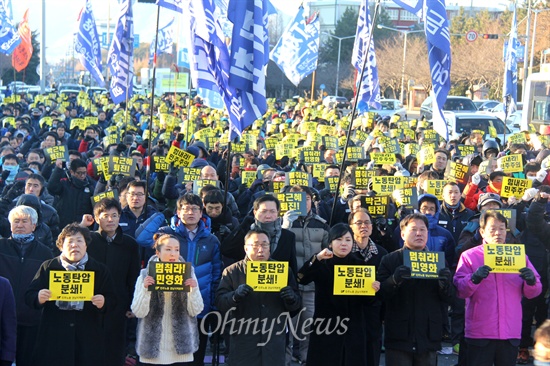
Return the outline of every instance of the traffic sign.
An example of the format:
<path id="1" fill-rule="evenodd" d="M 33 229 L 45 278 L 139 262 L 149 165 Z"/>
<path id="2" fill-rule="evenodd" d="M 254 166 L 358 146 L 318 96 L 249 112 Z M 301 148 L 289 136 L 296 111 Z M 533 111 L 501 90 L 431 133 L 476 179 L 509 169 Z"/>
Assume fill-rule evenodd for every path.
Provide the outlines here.
<path id="1" fill-rule="evenodd" d="M 476 31 L 470 30 L 472 31 L 467 32 L 466 36 L 466 40 L 470 42 L 471 42 L 475 41 L 478 37 L 478 33 Z"/>

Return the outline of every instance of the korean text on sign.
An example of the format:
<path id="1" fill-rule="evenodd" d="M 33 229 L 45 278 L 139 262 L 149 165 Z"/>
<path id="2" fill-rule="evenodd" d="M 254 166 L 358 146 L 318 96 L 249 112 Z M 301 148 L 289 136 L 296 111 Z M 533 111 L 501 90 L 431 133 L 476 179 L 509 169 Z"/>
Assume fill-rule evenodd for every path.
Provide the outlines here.
<path id="1" fill-rule="evenodd" d="M 492 268 L 492 273 L 518 273 L 520 269 L 526 267 L 526 263 L 525 246 L 522 244 L 484 244 L 484 264 Z"/>
<path id="2" fill-rule="evenodd" d="M 454 181 L 460 184 L 467 184 L 469 179 L 469 166 L 459 163 L 453 161 L 449 161 L 446 169 L 445 176 L 449 179 Z"/>
<path id="3" fill-rule="evenodd" d="M 513 155 L 503 156 L 497 160 L 499 169 L 500 167 L 504 173 L 508 173 L 523 172 L 523 160 L 521 154 L 511 154 Z"/>
<path id="4" fill-rule="evenodd" d="M 426 192 L 433 195 L 437 197 L 438 201 L 443 199 L 443 189 L 444 187 L 447 182 L 446 180 L 427 180 L 427 187 Z"/>
<path id="5" fill-rule="evenodd" d="M 372 178 L 373 180 L 372 190 L 376 192 L 379 195 L 391 195 L 394 190 L 398 189 L 403 188 L 404 181 L 403 177 L 385 176 L 376 176 Z"/>
<path id="6" fill-rule="evenodd" d="M 69 156 L 67 147 L 63 145 L 59 145 L 44 149 L 45 156 L 46 156 L 49 161 L 53 163 L 54 162 L 58 159 L 61 159 L 65 161 L 69 161 Z"/>
<path id="7" fill-rule="evenodd" d="M 362 196 L 361 206 L 367 209 L 371 217 L 386 217 L 387 219 L 388 214 L 389 196 Z"/>
<path id="8" fill-rule="evenodd" d="M 375 170 L 369 170 L 365 167 L 354 167 L 352 173 L 352 185 L 357 189 L 368 189 L 369 181 L 369 179 L 375 175 Z"/>
<path id="9" fill-rule="evenodd" d="M 288 282 L 288 262 L 264 261 L 247 261 L 246 276 L 246 284 L 253 288 L 256 292 L 278 292 L 284 287 L 286 287 Z"/>
<path id="10" fill-rule="evenodd" d="M 374 296 L 376 291 L 372 287 L 372 285 L 375 280 L 375 273 L 376 271 L 374 266 L 367 266 L 337 265 L 334 269 L 334 282 L 333 295 L 363 295 Z"/>
<path id="11" fill-rule="evenodd" d="M 376 165 L 380 165 L 389 164 L 391 165 L 396 163 L 396 156 L 395 154 L 385 153 L 371 153 L 370 156 L 372 161 L 374 161 Z"/>
<path id="12" fill-rule="evenodd" d="M 189 167 L 194 159 L 196 159 L 194 155 L 176 147 L 176 146 L 172 145 L 169 150 L 166 156 L 166 162 L 170 163 L 173 162 L 176 167 L 184 166 L 185 167 Z"/>
<path id="13" fill-rule="evenodd" d="M 297 172 L 287 172 L 286 175 L 285 180 L 286 184 L 292 186 L 296 185 L 307 186 L 311 186 L 312 182 L 311 175 L 307 173 L 303 172 L 295 171 Z"/>
<path id="14" fill-rule="evenodd" d="M 403 255 L 404 265 L 411 268 L 411 278 L 426 279 L 437 279 L 439 271 L 445 267 L 445 257 L 444 252 L 415 251 L 405 250 Z"/>
<path id="15" fill-rule="evenodd" d="M 109 172 L 112 174 L 120 174 L 126 176 L 135 176 L 135 162 L 132 158 L 128 158 L 116 156 L 109 156 Z"/>
<path id="16" fill-rule="evenodd" d="M 492 210 L 487 210 L 501 213 L 507 220 L 507 231 L 511 231 L 513 234 L 516 230 L 517 218 L 517 213 L 516 209 L 496 209 Z"/>
<path id="17" fill-rule="evenodd" d="M 95 205 L 95 203 L 99 202 L 101 199 L 106 198 L 118 199 L 118 190 L 114 189 L 116 190 L 106 191 L 101 193 L 93 196 L 91 197 L 92 205 Z"/>
<path id="18" fill-rule="evenodd" d="M 147 288 L 150 291 L 184 291 L 189 292 L 189 286 L 184 285 L 185 280 L 191 277 L 191 263 L 187 262 L 186 263 L 178 262 L 154 262 L 152 266 L 149 266 L 149 275 L 154 278 L 155 283 Z"/>
<path id="19" fill-rule="evenodd" d="M 517 178 L 503 177 L 501 190 L 500 195 L 504 198 L 508 198 L 514 196 L 518 198 L 522 197 L 526 190 L 532 187 L 532 181 L 528 179 L 521 179 Z"/>
<path id="20" fill-rule="evenodd" d="M 94 294 L 94 277 L 95 273 L 91 271 L 50 271 L 49 286 L 51 293 L 50 301 L 90 301 Z"/>
<path id="21" fill-rule="evenodd" d="M 306 192 L 290 192 L 288 193 L 278 193 L 276 196 L 280 203 L 280 215 L 283 216 L 286 212 L 291 210 L 295 210 L 299 212 L 301 216 L 307 216 L 306 199 Z"/>

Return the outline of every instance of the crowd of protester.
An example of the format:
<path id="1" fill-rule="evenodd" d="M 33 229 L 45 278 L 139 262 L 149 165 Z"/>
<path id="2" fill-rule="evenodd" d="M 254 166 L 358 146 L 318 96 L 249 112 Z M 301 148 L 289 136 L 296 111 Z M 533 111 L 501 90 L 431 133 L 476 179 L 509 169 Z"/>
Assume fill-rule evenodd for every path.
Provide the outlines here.
<path id="1" fill-rule="evenodd" d="M 480 128 L 464 132 L 458 140 L 444 141 L 426 121 L 410 121 L 366 115 L 352 120 L 313 102 L 270 102 L 269 113 L 244 132 L 240 142 L 229 143 L 227 115 L 184 96 L 168 94 L 151 102 L 139 96 L 115 107 L 104 94 L 51 94 L 43 95 L 13 95 L 1 106 L 0 167 L 0 365 L 122 365 L 134 362 L 144 365 L 204 365 L 206 354 L 225 355 L 226 365 L 289 365 L 293 362 L 310 365 L 377 366 L 384 351 L 386 366 L 435 366 L 444 341 L 450 343 L 460 366 L 529 364 L 534 346 L 535 364 L 547 365 L 550 343 L 547 306 L 550 194 L 549 128 L 522 132 L 503 141 Z M 94 295 L 87 301 L 56 301 L 49 288 L 52 271 L 84 271 L 94 271 Z M 373 296 L 336 295 L 334 289 L 337 266 L 374 266 Z M 287 284 L 275 292 L 257 291 L 247 283 L 247 264 L 257 261 L 287 262 Z M 484 262 L 485 244 L 524 244 L 526 266 L 512 273 L 496 273 Z M 189 291 L 149 291 L 156 284 L 150 268 L 159 262 L 190 262 L 192 269 L 185 283 Z M 414 252 L 440 252 L 445 259 L 432 280 L 415 277 L 404 259 Z M 133 167 L 129 172 L 112 171 L 110 166 L 96 163 L 106 157 L 131 158 Z M 304 210 L 288 210 L 276 194 L 300 192 Z M 193 160 L 183 168 L 166 157 L 174 147 L 188 152 Z M 526 189 L 504 185 L 507 178 L 523 179 Z M 305 173 L 306 184 L 293 176 L 296 172 Z M 515 155 L 517 165 L 506 165 L 506 158 Z M 229 331 L 228 324 L 242 324 L 238 331 Z M 456 175 L 455 163 L 467 170 Z M 347 136 L 350 148 L 343 162 Z M 63 146 L 62 155 L 54 155 L 57 147 Z M 398 178 L 377 183 L 379 177 Z M 533 323 L 541 327 L 533 336 Z"/>

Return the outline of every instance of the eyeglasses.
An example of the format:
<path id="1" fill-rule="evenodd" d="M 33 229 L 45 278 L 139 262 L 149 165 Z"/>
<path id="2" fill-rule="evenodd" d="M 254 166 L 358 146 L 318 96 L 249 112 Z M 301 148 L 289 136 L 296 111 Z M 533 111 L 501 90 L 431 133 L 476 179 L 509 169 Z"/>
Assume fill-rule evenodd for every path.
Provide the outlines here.
<path id="1" fill-rule="evenodd" d="M 86 173 L 88 172 L 84 171 L 75 171 L 72 173 L 76 176 L 82 177 L 86 176 Z"/>
<path id="2" fill-rule="evenodd" d="M 197 206 L 182 206 L 180 210 L 181 211 L 185 212 L 189 212 L 196 213 L 201 212 L 201 208 Z"/>
<path id="3" fill-rule="evenodd" d="M 112 219 L 116 219 L 120 217 L 121 216 L 117 213 L 111 214 L 111 215 L 104 213 L 103 213 L 99 215 L 99 218 L 103 220 L 110 218 Z"/>
<path id="4" fill-rule="evenodd" d="M 358 221 L 351 224 L 358 226 L 359 227 L 364 226 L 368 226 L 372 225 L 372 222 L 371 221 L 367 221 L 361 222 L 363 221 Z"/>
<path id="5" fill-rule="evenodd" d="M 135 193 L 131 192 L 133 193 L 128 192 L 127 195 L 133 198 L 134 197 L 136 197 L 141 198 L 145 196 L 145 194 L 143 193 Z"/>
<path id="6" fill-rule="evenodd" d="M 270 244 L 261 244 L 263 245 L 255 244 L 247 244 L 246 246 L 250 247 L 255 250 L 256 250 L 260 248 L 266 250 L 270 248 Z"/>

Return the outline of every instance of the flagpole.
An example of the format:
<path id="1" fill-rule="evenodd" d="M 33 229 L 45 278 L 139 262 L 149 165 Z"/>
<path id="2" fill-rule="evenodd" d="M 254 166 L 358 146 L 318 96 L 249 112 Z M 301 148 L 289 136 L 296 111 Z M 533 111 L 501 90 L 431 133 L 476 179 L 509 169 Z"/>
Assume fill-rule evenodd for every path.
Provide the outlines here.
<path id="1" fill-rule="evenodd" d="M 342 161 L 340 167 L 340 173 L 338 178 L 338 182 L 335 193 L 334 200 L 329 221 L 329 226 L 331 226 L 336 205 L 339 195 L 340 187 L 342 178 L 344 174 L 344 165 L 346 160 L 349 143 L 356 111 L 358 102 L 358 92 L 356 92 L 355 96 L 352 110 L 350 123 L 348 127 Z M 360 75 L 359 82 L 356 88 L 357 91 L 361 90 L 361 87 L 363 82 L 363 78 L 368 58 L 368 54 L 372 42 L 374 25 L 376 24 L 377 17 L 380 5 L 380 0 L 376 0 L 373 18 L 372 16 L 371 28 L 369 32 L 369 37 L 366 48 Z"/>
<path id="2" fill-rule="evenodd" d="M 314 88 L 315 82 L 316 70 L 314 70 L 312 74 L 312 79 L 311 92 L 311 96 L 310 101 L 313 102 L 314 98 Z"/>
<path id="3" fill-rule="evenodd" d="M 230 174 L 231 170 L 232 159 L 231 156 L 231 128 L 230 126 L 228 133 L 229 131 L 229 140 L 227 152 L 226 165 L 226 171 L 224 191 L 224 202 L 223 207 L 226 207 L 227 202 L 229 179 Z"/>
<path id="4" fill-rule="evenodd" d="M 153 69 L 152 82 L 151 94 L 150 111 L 150 119 L 148 128 L 149 132 L 148 152 L 149 160 L 149 169 L 147 169 L 146 179 L 146 183 L 147 187 L 146 192 L 148 192 L 148 187 L 151 171 L 151 162 L 152 140 L 153 138 L 152 133 L 154 110 L 154 105 L 156 74 L 156 62 L 158 37 L 160 14 L 160 6 L 157 5 L 157 13 L 156 26 L 155 41 Z"/>

